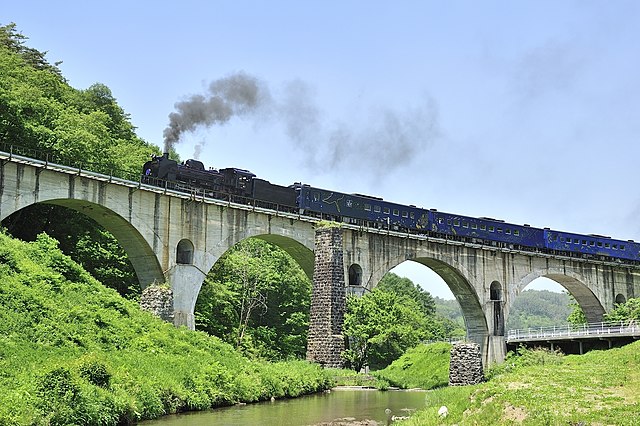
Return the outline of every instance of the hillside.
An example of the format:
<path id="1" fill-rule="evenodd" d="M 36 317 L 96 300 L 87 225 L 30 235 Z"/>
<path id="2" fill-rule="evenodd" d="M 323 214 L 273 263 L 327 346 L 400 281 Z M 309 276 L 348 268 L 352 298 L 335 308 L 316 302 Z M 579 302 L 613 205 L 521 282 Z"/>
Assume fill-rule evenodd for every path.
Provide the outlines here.
<path id="1" fill-rule="evenodd" d="M 139 310 L 136 303 L 124 299 L 115 291 L 104 287 L 57 248 L 57 242 L 43 234 L 31 243 L 20 242 L 0 233 L 0 424 L 125 424 L 185 410 L 200 410 L 241 401 L 249 402 L 276 397 L 296 396 L 326 388 L 329 384 L 326 375 L 316 366 L 302 361 L 272 364 L 249 360 L 216 338 L 165 323 Z"/>
<path id="2" fill-rule="evenodd" d="M 390 385 L 402 388 L 414 388 L 431 389 L 447 385 L 449 378 L 449 365 L 450 353 L 452 345 L 448 343 L 436 343 L 427 345 L 420 345 L 407 351 L 398 359 L 384 369 L 372 373 L 375 377 L 386 380 Z"/>
<path id="3" fill-rule="evenodd" d="M 505 363 L 492 369 L 488 376 L 493 378 L 485 383 L 475 386 L 441 388 L 427 394 L 425 410 L 415 414 L 409 421 L 402 423 L 407 425 L 446 424 L 469 425 L 636 425 L 640 424 L 640 341 L 623 347 L 604 351 L 591 351 L 584 355 L 563 356 L 547 351 L 523 351 L 520 356 L 507 359 Z M 448 407 L 449 415 L 443 419 L 438 417 L 438 409 L 443 405 Z"/>

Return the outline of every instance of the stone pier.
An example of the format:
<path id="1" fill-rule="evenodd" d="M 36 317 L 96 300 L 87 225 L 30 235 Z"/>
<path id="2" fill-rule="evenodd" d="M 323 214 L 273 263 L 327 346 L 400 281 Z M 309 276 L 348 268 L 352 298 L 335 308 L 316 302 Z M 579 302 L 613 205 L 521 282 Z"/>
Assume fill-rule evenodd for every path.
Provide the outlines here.
<path id="1" fill-rule="evenodd" d="M 343 245 L 342 230 L 336 227 L 318 228 L 315 235 L 315 265 L 313 277 L 313 283 L 307 351 L 307 360 L 332 368 L 340 368 L 344 365 L 340 354 L 345 350 L 345 342 L 342 330 L 346 301 L 343 255 Z"/>

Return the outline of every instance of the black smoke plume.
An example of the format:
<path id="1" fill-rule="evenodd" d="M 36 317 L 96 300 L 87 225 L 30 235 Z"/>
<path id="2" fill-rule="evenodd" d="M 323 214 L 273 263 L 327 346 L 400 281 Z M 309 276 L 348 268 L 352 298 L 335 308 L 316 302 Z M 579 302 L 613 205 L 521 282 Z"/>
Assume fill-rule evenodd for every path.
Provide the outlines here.
<path id="1" fill-rule="evenodd" d="M 225 123 L 233 117 L 249 114 L 254 112 L 270 99 L 268 88 L 254 77 L 241 72 L 212 82 L 204 95 L 197 94 L 175 104 L 175 112 L 169 113 L 169 126 L 163 131 L 164 141 L 164 152 L 168 152 L 179 139 L 184 132 L 191 132 L 201 126 L 207 127 Z"/>

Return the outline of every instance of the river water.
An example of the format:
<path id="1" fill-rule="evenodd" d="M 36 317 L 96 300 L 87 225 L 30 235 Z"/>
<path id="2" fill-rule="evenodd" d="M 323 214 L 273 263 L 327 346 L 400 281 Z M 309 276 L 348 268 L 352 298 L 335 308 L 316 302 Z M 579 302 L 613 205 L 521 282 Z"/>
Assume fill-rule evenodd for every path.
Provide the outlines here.
<path id="1" fill-rule="evenodd" d="M 296 426 L 326 424 L 333 422 L 341 422 L 338 424 L 376 424 L 357 422 L 366 420 L 375 421 L 379 425 L 386 425 L 388 417 L 384 410 L 391 409 L 391 416 L 406 416 L 425 405 L 425 393 L 421 391 L 386 391 L 343 389 L 338 388 L 330 392 L 307 396 L 294 399 L 221 408 L 204 412 L 190 413 L 164 417 L 158 420 L 143 422 L 143 426 L 202 426 L 206 425 L 243 426 L 251 425 L 270 426 Z"/>

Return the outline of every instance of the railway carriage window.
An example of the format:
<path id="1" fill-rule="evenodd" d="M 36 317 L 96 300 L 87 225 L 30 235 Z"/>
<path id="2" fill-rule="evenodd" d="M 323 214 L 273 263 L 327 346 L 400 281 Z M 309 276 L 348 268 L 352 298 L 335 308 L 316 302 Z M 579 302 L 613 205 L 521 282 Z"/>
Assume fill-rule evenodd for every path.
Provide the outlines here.
<path id="1" fill-rule="evenodd" d="M 410 212 L 410 219 L 415 219 L 415 214 L 412 212 Z"/>
<path id="2" fill-rule="evenodd" d="M 560 240 L 561 242 L 565 242 L 565 237 L 561 237 Z"/>
<path id="3" fill-rule="evenodd" d="M 591 241 L 590 240 L 589 245 L 593 247 L 594 245 L 595 247 L 595 242 L 593 241 Z"/>
<path id="4" fill-rule="evenodd" d="M 367 211 L 371 211 L 371 205 L 366 203 L 364 205 L 364 210 Z"/>
<path id="5" fill-rule="evenodd" d="M 405 218 L 409 217 L 408 216 L 408 212 L 404 211 L 402 213 L 402 217 Z"/>
<path id="6" fill-rule="evenodd" d="M 582 240 L 582 245 L 587 245 L 587 241 L 586 240 Z"/>
<path id="7" fill-rule="evenodd" d="M 447 219 L 447 225 L 451 225 L 452 223 L 451 219 Z"/>
<path id="8" fill-rule="evenodd" d="M 575 240 L 574 238 L 574 244 L 580 244 L 580 240 L 576 238 Z"/>
<path id="9" fill-rule="evenodd" d="M 601 248 L 603 247 L 603 243 L 601 242 L 597 242 L 597 246 Z"/>
<path id="10" fill-rule="evenodd" d="M 617 244 L 613 244 L 613 248 L 612 246 L 613 250 L 617 250 L 618 246 L 617 248 Z"/>
<path id="11" fill-rule="evenodd" d="M 320 194 L 316 192 L 317 193 L 313 193 L 313 198 L 314 202 L 318 202 L 320 199 Z"/>
<path id="12" fill-rule="evenodd" d="M 625 250 L 625 246 L 624 245 L 620 245 L 620 250 Z"/>
<path id="13" fill-rule="evenodd" d="M 608 249 L 610 248 L 610 244 L 609 243 L 605 243 L 605 248 L 609 248 Z"/>
<path id="14" fill-rule="evenodd" d="M 477 225 L 476 223 L 472 223 L 471 225 L 471 229 L 477 229 Z"/>
<path id="15" fill-rule="evenodd" d="M 488 232 L 494 232 L 495 228 L 493 226 L 489 226 L 488 230 L 490 231 Z"/>
<path id="16" fill-rule="evenodd" d="M 469 223 L 467 222 L 463 222 L 462 226 L 465 228 L 468 228 L 469 227 Z"/>
<path id="17" fill-rule="evenodd" d="M 386 214 L 390 214 L 390 208 L 388 207 L 384 207 L 383 209 L 383 213 Z"/>
<path id="18" fill-rule="evenodd" d="M 480 226 L 480 230 L 486 231 L 487 228 L 486 225 L 482 224 Z"/>
<path id="19" fill-rule="evenodd" d="M 513 231 L 513 233 L 515 236 L 519 236 L 520 234 L 519 229 L 518 231 L 517 229 Z"/>
<path id="20" fill-rule="evenodd" d="M 509 229 L 505 229 L 505 234 L 510 235 L 511 235 L 511 230 Z"/>
<path id="21" fill-rule="evenodd" d="M 397 209 L 393 209 L 393 215 L 395 216 L 399 216 L 399 210 Z"/>
<path id="22" fill-rule="evenodd" d="M 374 212 L 379 213 L 381 212 L 381 207 L 376 205 L 375 207 L 374 205 Z"/>
<path id="23" fill-rule="evenodd" d="M 460 221 L 458 220 L 454 220 L 453 222 L 454 226 L 458 226 L 459 228 L 460 224 Z"/>

